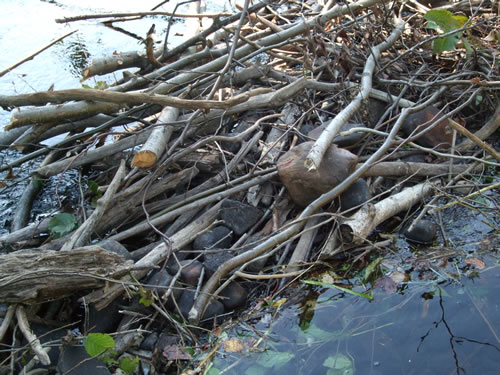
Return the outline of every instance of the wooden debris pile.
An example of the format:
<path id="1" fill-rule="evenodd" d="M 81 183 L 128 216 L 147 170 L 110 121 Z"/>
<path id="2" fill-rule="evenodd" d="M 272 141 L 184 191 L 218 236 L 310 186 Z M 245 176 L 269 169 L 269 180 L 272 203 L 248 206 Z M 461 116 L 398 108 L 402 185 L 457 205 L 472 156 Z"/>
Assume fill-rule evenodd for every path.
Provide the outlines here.
<path id="1" fill-rule="evenodd" d="M 212 25 L 171 50 L 156 47 L 149 30 L 142 53 L 125 53 L 96 61 L 83 72 L 84 80 L 126 68 L 123 78 L 106 89 L 75 89 L 0 97 L 0 106 L 12 109 L 12 119 L 0 136 L 0 146 L 21 149 L 25 155 L 0 165 L 2 171 L 19 169 L 28 161 L 43 156 L 17 208 L 10 233 L 0 238 L 6 256 L 30 264 L 16 276 L 2 269 L 0 276 L 0 301 L 12 303 L 42 303 L 65 296 L 84 285 L 95 289 L 81 299 L 102 310 L 125 292 L 129 297 L 148 290 L 156 312 L 166 317 L 173 313 L 192 323 L 230 312 L 247 301 L 246 280 L 259 280 L 283 286 L 310 269 L 310 264 L 358 249 L 380 249 L 391 244 L 372 235 L 374 229 L 389 218 L 401 213 L 412 230 L 425 217 L 438 210 L 439 196 L 450 197 L 458 182 L 493 172 L 500 160 L 499 151 L 484 141 L 496 131 L 500 123 L 498 99 L 498 23 L 492 3 L 458 2 L 441 7 L 452 14 L 463 12 L 469 21 L 459 30 L 461 42 L 448 51 L 433 54 L 432 45 L 443 35 L 426 27 L 426 6 L 415 1 L 386 3 L 379 0 L 362 0 L 334 5 L 330 2 L 258 2 L 239 13 L 213 18 Z M 81 186 L 81 205 L 72 208 L 78 227 L 56 239 L 52 217 L 30 224 L 31 204 L 47 179 L 56 179 L 72 170 L 77 170 L 94 185 Z M 25 280 L 50 275 L 47 285 L 60 283 L 63 287 L 32 289 Z M 110 256 L 111 267 L 102 267 L 102 248 L 121 253 L 120 261 Z M 39 146 L 42 141 L 67 132 L 66 138 L 50 148 Z M 68 276 L 77 253 L 89 268 L 75 268 L 73 277 Z M 68 253 L 68 264 L 39 261 L 53 257 Z"/>

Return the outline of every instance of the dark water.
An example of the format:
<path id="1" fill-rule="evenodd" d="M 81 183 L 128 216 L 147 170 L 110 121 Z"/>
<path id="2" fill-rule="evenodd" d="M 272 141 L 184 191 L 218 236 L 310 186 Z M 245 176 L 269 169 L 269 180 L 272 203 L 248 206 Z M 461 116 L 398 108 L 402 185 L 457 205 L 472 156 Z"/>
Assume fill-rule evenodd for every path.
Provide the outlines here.
<path id="1" fill-rule="evenodd" d="M 461 208 L 451 208 L 445 214 L 445 229 L 452 246 L 413 247 L 400 238 L 395 251 L 372 255 L 382 257 L 379 280 L 375 284 L 372 301 L 330 288 L 305 286 L 298 296 L 290 296 L 280 310 L 275 306 L 238 325 L 228 336 L 230 343 L 238 342 L 242 346 L 234 352 L 224 345 L 215 359 L 210 374 L 286 374 L 373 375 L 396 374 L 410 375 L 439 374 L 500 374 L 500 264 L 498 260 L 500 241 L 498 234 L 498 212 L 492 205 L 481 213 Z M 371 286 L 356 278 L 340 281 L 341 285 L 353 284 L 355 291 L 364 292 Z M 384 281 L 399 272 L 407 276 L 407 281 L 398 283 Z M 464 262 L 466 258 L 483 260 L 485 267 L 481 270 Z M 296 285 L 288 290 L 297 289 L 301 285 Z"/>

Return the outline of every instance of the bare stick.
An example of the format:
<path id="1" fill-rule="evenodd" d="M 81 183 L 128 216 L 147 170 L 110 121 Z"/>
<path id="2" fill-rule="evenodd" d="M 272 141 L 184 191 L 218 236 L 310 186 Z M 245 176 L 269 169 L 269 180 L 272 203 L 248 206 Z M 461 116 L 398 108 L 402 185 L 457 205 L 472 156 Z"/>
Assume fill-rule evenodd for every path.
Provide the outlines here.
<path id="1" fill-rule="evenodd" d="M 56 23 L 66 23 L 84 20 L 107 18 L 137 17 L 154 16 L 173 16 L 177 18 L 195 18 L 199 17 L 216 18 L 228 16 L 232 16 L 232 13 L 223 12 L 219 13 L 190 14 L 181 14 L 169 12 L 161 11 L 148 11 L 144 12 L 132 12 L 112 13 L 92 14 L 75 16 L 71 17 L 67 17 L 56 19 Z"/>
<path id="2" fill-rule="evenodd" d="M 51 364 L 50 358 L 47 353 L 43 348 L 37 336 L 31 331 L 25 309 L 24 309 L 23 305 L 18 305 L 16 311 L 16 316 L 19 327 L 34 352 L 38 357 L 40 361 L 43 365 L 47 366 Z"/>
<path id="3" fill-rule="evenodd" d="M 1 77 L 12 70 L 21 65 L 25 62 L 30 60 L 34 58 L 34 57 L 50 47 L 60 41 L 78 31 L 79 30 L 74 30 L 57 39 L 53 41 L 41 49 L 37 51 L 31 55 L 13 65 L 6 69 L 0 72 L 0 77 Z"/>
<path id="4" fill-rule="evenodd" d="M 361 90 L 356 96 L 353 101 L 340 112 L 329 124 L 316 141 L 305 160 L 304 164 L 310 170 L 317 170 L 326 151 L 341 128 L 354 114 L 361 106 L 363 101 L 369 97 L 372 86 L 372 77 L 376 63 L 382 52 L 391 46 L 399 38 L 405 27 L 406 22 L 399 22 L 389 37 L 383 42 L 372 49 L 371 54 L 368 58 L 362 75 Z"/>
<path id="5" fill-rule="evenodd" d="M 113 197 L 121 183 L 126 172 L 125 162 L 122 158 L 120 166 L 106 192 L 97 202 L 97 206 L 92 214 L 75 232 L 67 242 L 63 245 L 62 250 L 70 250 L 74 248 L 86 245 L 92 233 L 109 206 Z"/>

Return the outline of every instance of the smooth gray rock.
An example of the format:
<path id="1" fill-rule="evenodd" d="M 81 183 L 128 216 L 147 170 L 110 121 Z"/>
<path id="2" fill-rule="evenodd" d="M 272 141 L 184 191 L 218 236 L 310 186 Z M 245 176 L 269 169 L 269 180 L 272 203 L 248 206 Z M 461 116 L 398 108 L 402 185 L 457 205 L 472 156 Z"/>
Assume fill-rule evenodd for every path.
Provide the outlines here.
<path id="1" fill-rule="evenodd" d="M 263 214 L 262 210 L 241 202 L 233 200 L 225 200 L 222 204 L 220 215 L 221 219 L 225 221 L 225 226 L 233 230 L 236 235 L 240 236 L 249 230 L 252 226 L 256 224 Z"/>

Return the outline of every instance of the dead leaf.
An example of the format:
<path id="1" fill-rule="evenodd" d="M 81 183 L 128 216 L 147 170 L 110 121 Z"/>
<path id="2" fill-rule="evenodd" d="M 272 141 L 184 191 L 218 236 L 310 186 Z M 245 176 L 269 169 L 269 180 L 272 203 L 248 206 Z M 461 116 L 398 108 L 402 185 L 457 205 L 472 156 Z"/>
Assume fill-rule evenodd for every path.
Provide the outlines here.
<path id="1" fill-rule="evenodd" d="M 224 342 L 224 348 L 225 352 L 232 353 L 238 353 L 243 351 L 244 347 L 244 346 L 240 339 L 234 338 L 230 339 L 229 339 Z"/>
<path id="2" fill-rule="evenodd" d="M 486 265 L 485 265 L 484 261 L 481 260 L 476 258 L 468 258 L 463 261 L 467 264 L 472 265 L 479 269 L 484 269 Z"/>
<path id="3" fill-rule="evenodd" d="M 192 358 L 190 354 L 182 347 L 177 345 L 166 345 L 163 351 L 163 356 L 169 360 L 175 361 L 176 360 L 192 360 Z"/>

